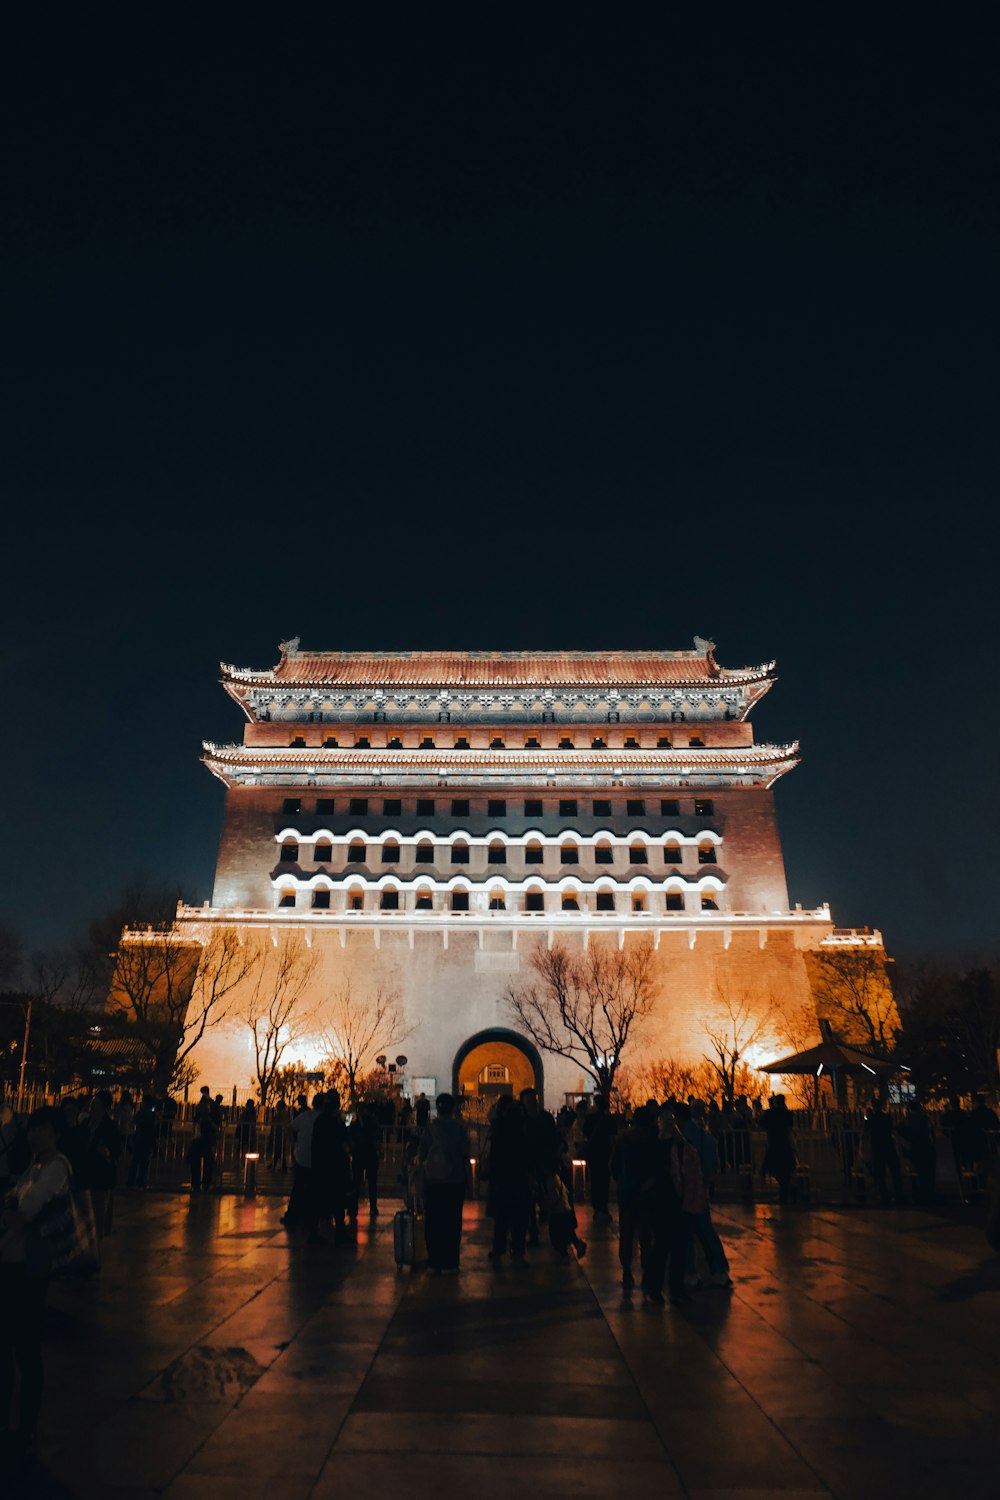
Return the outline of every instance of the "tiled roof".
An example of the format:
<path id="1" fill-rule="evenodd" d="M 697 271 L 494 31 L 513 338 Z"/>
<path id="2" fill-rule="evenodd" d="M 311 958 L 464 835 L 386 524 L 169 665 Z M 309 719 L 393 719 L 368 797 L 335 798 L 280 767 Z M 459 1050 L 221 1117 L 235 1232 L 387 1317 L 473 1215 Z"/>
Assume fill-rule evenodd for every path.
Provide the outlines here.
<path id="1" fill-rule="evenodd" d="M 649 652 L 509 652 L 296 653 L 283 656 L 275 668 L 260 672 L 223 665 L 223 676 L 232 682 L 310 685 L 516 686 L 523 685 L 646 685 L 757 680 L 769 677 L 774 663 L 738 670 L 720 669 L 710 655 L 693 652 Z"/>

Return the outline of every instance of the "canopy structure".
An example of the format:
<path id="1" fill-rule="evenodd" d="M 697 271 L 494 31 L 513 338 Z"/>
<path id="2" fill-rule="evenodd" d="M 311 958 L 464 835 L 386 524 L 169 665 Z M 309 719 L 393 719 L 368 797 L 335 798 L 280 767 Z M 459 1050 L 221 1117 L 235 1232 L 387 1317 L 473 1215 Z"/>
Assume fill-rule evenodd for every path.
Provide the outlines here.
<path id="1" fill-rule="evenodd" d="M 829 1073 L 859 1074 L 863 1072 L 874 1074 L 889 1074 L 900 1066 L 891 1059 L 864 1051 L 829 1037 L 813 1047 L 766 1065 L 762 1065 L 758 1070 L 769 1074 L 802 1075 Z"/>

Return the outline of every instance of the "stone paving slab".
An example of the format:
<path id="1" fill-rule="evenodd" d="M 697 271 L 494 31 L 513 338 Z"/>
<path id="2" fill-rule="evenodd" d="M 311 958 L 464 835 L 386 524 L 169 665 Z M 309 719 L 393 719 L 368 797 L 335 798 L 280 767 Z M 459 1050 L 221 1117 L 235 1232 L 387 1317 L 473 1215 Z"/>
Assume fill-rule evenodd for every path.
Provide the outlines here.
<path id="1" fill-rule="evenodd" d="M 44 1461 L 21 1492 L 35 1500 L 229 1500 L 319 1500 L 400 1492 L 413 1500 L 459 1490 L 481 1500 L 521 1493 L 555 1500 L 639 1493 L 696 1500 L 920 1497 L 960 1492 L 965 1500 L 997 1500 L 1000 1386 L 996 1342 L 1000 1263 L 975 1229 L 912 1211 L 725 1207 L 716 1213 L 737 1282 L 731 1293 L 705 1289 L 685 1309 L 656 1309 L 621 1291 L 614 1233 L 581 1219 L 591 1250 L 583 1264 L 561 1265 L 543 1243 L 524 1270 L 488 1264 L 489 1225 L 477 1204 L 468 1204 L 462 1275 L 445 1278 L 395 1271 L 388 1214 L 366 1226 L 351 1250 L 309 1246 L 280 1229 L 277 1200 L 124 1198 L 99 1283 L 53 1288 L 48 1324 Z"/>

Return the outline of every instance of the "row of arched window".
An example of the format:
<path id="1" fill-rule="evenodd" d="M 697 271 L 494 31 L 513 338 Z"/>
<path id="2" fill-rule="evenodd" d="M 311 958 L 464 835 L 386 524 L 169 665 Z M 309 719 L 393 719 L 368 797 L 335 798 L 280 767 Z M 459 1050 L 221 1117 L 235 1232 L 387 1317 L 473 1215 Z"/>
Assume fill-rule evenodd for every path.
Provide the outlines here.
<path id="1" fill-rule="evenodd" d="M 397 864 L 401 862 L 401 844 L 389 840 L 379 846 L 356 840 L 347 845 L 346 864 Z M 512 849 L 500 841 L 488 845 L 486 852 L 488 865 L 506 865 L 512 862 Z M 457 841 L 447 846 L 448 862 L 455 867 L 471 863 L 470 844 Z M 637 842 L 627 846 L 627 863 L 641 867 L 650 863 L 648 844 Z M 414 864 L 437 864 L 437 846 L 428 841 L 415 845 Z M 576 865 L 581 863 L 581 849 L 577 843 L 566 843 L 558 847 L 560 865 Z M 599 843 L 594 846 L 593 863 L 600 865 L 614 865 L 616 847 L 609 843 Z M 302 859 L 299 843 L 285 841 L 280 846 L 279 863 L 296 864 Z M 544 863 L 545 845 L 528 843 L 523 847 L 523 864 L 540 865 Z M 333 863 L 333 843 L 317 842 L 313 847 L 312 862 L 319 864 Z M 702 865 L 718 863 L 715 843 L 706 842 L 697 846 L 697 862 Z M 667 844 L 663 848 L 664 864 L 675 865 L 683 863 L 683 846 Z"/>
<path id="2" fill-rule="evenodd" d="M 582 906 L 580 894 L 565 892 L 559 896 L 559 906 L 546 905 L 546 893 L 539 891 L 527 891 L 520 897 L 497 889 L 489 892 L 487 907 L 491 911 L 507 911 L 542 912 L 556 910 L 571 912 L 590 910 L 597 913 L 615 913 L 623 909 L 642 914 L 650 909 L 648 892 L 634 891 L 620 898 L 617 893 L 600 891 L 595 894 L 593 907 Z M 347 911 L 380 910 L 390 912 L 403 910 L 403 892 L 390 887 L 380 891 L 368 893 L 351 890 L 347 896 Z M 454 890 L 445 894 L 436 906 L 433 892 L 417 888 L 411 911 L 470 912 L 470 893 L 466 890 Z M 313 910 L 331 910 L 331 890 L 318 888 L 304 894 Z M 683 912 L 688 909 L 683 892 L 666 892 L 664 909 L 668 912 Z M 290 887 L 277 892 L 278 909 L 295 909 L 299 906 L 298 892 Z M 696 898 L 701 911 L 719 911 L 718 893 L 704 890 Z"/>

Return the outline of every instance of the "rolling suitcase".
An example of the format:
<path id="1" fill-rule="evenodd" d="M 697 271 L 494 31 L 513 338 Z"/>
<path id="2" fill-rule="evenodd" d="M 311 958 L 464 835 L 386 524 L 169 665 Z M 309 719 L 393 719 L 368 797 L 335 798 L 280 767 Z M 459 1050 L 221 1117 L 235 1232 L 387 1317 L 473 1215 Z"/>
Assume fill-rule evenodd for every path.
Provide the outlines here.
<path id="1" fill-rule="evenodd" d="M 424 1261 L 426 1254 L 422 1215 L 415 1215 L 411 1210 L 405 1209 L 395 1212 L 393 1221 L 394 1256 L 397 1268 L 408 1267 L 412 1268 Z"/>

